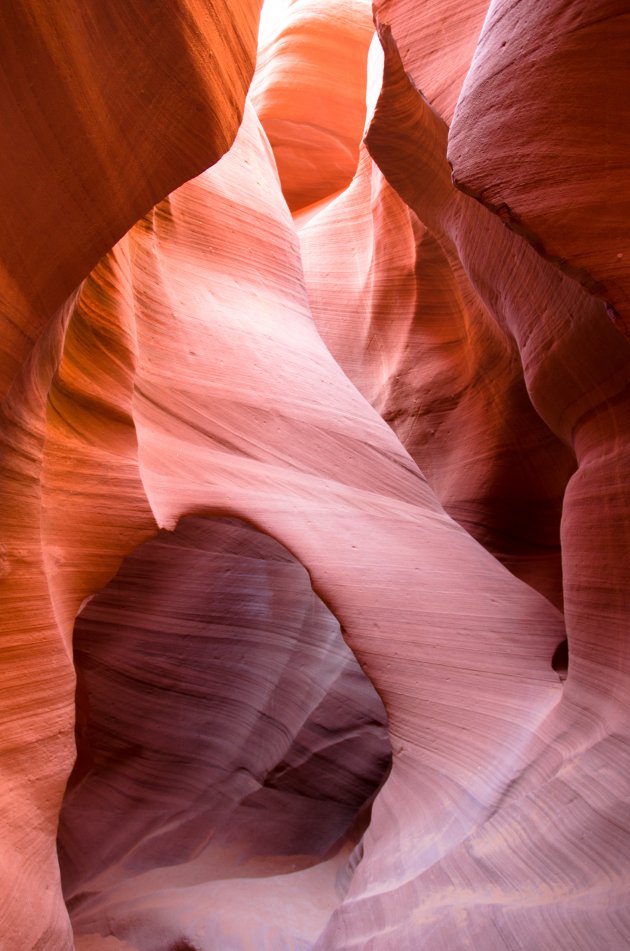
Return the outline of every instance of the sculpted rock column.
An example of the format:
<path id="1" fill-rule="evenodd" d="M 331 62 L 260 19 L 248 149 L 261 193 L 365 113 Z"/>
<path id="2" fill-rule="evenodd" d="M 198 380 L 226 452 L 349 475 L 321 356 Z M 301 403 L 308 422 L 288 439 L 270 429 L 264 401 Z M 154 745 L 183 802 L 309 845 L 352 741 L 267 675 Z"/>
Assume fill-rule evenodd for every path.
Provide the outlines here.
<path id="1" fill-rule="evenodd" d="M 64 336 L 79 293 L 76 287 L 133 222 L 174 187 L 217 160 L 231 144 L 239 124 L 255 57 L 258 0 L 208 4 L 190 0 L 172 3 L 10 2 L 0 9 L 0 99 L 2 106 L 0 193 L 3 226 L 0 230 L 0 532 L 3 548 L 0 584 L 3 678 L 0 783 L 4 820 L 0 935 L 8 948 L 66 951 L 73 943 L 59 885 L 55 838 L 60 802 L 73 759 L 74 681 L 71 654 L 72 621 L 84 597 L 102 585 L 128 548 L 156 529 L 152 515 L 138 489 L 134 431 L 129 416 L 134 342 L 111 313 L 86 324 L 78 316 L 66 345 L 66 367 L 53 397 L 49 396 L 64 348 Z M 43 496 L 65 499 L 65 507 L 47 506 Z"/>
<path id="2" fill-rule="evenodd" d="M 627 713 L 628 661 L 626 642 L 628 579 L 625 560 L 612 554 L 628 549 L 628 498 L 625 486 L 629 465 L 627 434 L 630 349 L 608 318 L 603 303 L 585 292 L 488 211 L 452 186 L 446 156 L 448 129 L 409 80 L 388 27 L 380 27 L 386 54 L 385 86 L 367 137 L 368 147 L 389 180 L 423 221 L 455 249 L 475 290 L 501 326 L 512 335 L 518 347 L 531 402 L 552 431 L 574 452 L 579 467 L 564 495 L 561 534 L 565 612 L 569 644 L 569 675 L 561 703 L 540 730 L 542 746 L 532 749 L 531 763 L 510 787 L 494 818 L 424 878 L 424 900 L 429 917 L 438 914 L 430 895 L 434 888 L 440 912 L 435 927 L 427 922 L 427 948 L 457 945 L 465 926 L 481 947 L 503 947 L 516 940 L 521 927 L 540 948 L 623 948 L 630 932 L 626 914 L 628 869 L 627 755 L 630 730 Z M 449 904 L 471 881 L 476 883 L 466 906 L 466 925 Z M 609 785 L 603 790 L 596 778 L 605 761 Z M 606 841 L 605 873 L 600 853 L 602 839 Z M 505 884 L 500 886 L 492 869 L 499 870 Z M 493 889 L 491 899 L 484 893 L 483 882 Z"/>
<path id="3" fill-rule="evenodd" d="M 393 750 L 393 772 L 376 800 L 363 855 L 339 914 L 321 938 L 323 948 L 378 941 L 381 914 L 391 915 L 392 929 L 402 929 L 408 900 L 418 901 L 419 876 L 493 810 L 524 765 L 534 733 L 558 700 L 560 685 L 550 666 L 552 651 L 565 634 L 560 616 L 545 599 L 516 579 L 448 517 L 394 434 L 355 390 L 325 348 L 312 322 L 302 278 L 297 238 L 289 212 L 279 204 L 274 170 L 253 113 L 247 115 L 234 148 L 212 171 L 177 191 L 128 237 L 135 276 L 128 306 L 135 316 L 139 345 L 134 411 L 143 484 L 159 525 L 172 529 L 184 512 L 243 516 L 279 540 L 307 567 L 315 590 L 339 619 L 348 642 L 386 704 Z M 242 221 L 252 222 L 242 242 Z"/>
<path id="4" fill-rule="evenodd" d="M 497 0 L 491 6 L 457 109 L 449 144 L 449 157 L 458 186 L 498 213 L 509 226 L 526 237 L 543 254 L 609 304 L 609 315 L 626 334 L 630 335 L 630 252 L 627 223 L 630 215 L 630 123 L 628 119 L 628 45 L 630 41 L 630 11 L 624 0 L 601 0 L 597 2 L 556 0 L 541 5 L 533 0 L 508 3 Z"/>

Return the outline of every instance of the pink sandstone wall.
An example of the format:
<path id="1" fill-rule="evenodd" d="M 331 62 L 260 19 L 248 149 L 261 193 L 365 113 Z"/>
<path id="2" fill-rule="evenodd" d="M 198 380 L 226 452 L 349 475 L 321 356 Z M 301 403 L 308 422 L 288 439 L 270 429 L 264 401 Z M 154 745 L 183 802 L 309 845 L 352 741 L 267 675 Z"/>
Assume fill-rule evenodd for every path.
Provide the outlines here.
<path id="1" fill-rule="evenodd" d="M 619 0 L 567 3 L 376 0 L 295 0 L 267 30 L 253 82 L 258 2 L 43 4 L 30 0 L 0 10 L 3 127 L 0 251 L 2 709 L 0 795 L 4 814 L 0 947 L 9 951 L 417 951 L 624 951 L 630 944 L 630 578 L 630 342 L 628 338 L 628 7 Z"/>

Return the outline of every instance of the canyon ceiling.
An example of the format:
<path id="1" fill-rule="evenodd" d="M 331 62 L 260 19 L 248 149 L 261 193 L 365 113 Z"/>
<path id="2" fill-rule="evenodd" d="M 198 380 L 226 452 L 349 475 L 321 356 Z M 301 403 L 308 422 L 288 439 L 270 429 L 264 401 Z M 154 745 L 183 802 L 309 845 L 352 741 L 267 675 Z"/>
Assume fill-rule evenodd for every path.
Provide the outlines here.
<path id="1" fill-rule="evenodd" d="M 0 539 L 2 888 L 0 950 L 12 951 L 627 951 L 630 934 L 630 2 L 624 0 L 274 0 L 221 0 L 8 0 L 0 5 L 0 203 Z"/>

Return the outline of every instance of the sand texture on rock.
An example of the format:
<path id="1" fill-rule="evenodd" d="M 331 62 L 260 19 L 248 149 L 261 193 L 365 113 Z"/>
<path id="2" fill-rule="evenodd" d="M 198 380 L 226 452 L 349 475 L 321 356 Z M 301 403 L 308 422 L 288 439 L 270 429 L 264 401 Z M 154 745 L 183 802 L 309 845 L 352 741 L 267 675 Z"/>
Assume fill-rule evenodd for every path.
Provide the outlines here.
<path id="1" fill-rule="evenodd" d="M 0 949 L 28 951 L 624 951 L 630 944 L 630 422 L 630 346 L 627 309 L 627 5 L 621 3 L 433 2 L 341 0 L 268 3 L 256 60 L 257 1 L 39 5 L 31 0 L 0 11 L 3 115 L 1 267 L 0 592 L 2 603 L 0 800 L 4 812 Z"/>

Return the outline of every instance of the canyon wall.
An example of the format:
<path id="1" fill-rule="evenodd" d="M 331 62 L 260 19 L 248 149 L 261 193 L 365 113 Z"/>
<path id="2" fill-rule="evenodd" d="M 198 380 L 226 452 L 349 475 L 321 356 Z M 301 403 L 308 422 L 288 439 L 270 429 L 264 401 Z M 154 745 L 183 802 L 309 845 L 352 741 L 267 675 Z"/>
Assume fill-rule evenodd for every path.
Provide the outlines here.
<path id="1" fill-rule="evenodd" d="M 5 220 L 0 238 L 3 671 L 0 794 L 4 815 L 0 947 L 13 951 L 261 951 L 458 951 L 622 951 L 630 942 L 630 651 L 627 634 L 630 581 L 630 396 L 627 66 L 630 14 L 626 3 L 440 2 L 337 0 L 266 4 L 256 65 L 257 1 L 44 5 L 31 0 L 0 11 L 5 144 L 0 185 Z"/>

